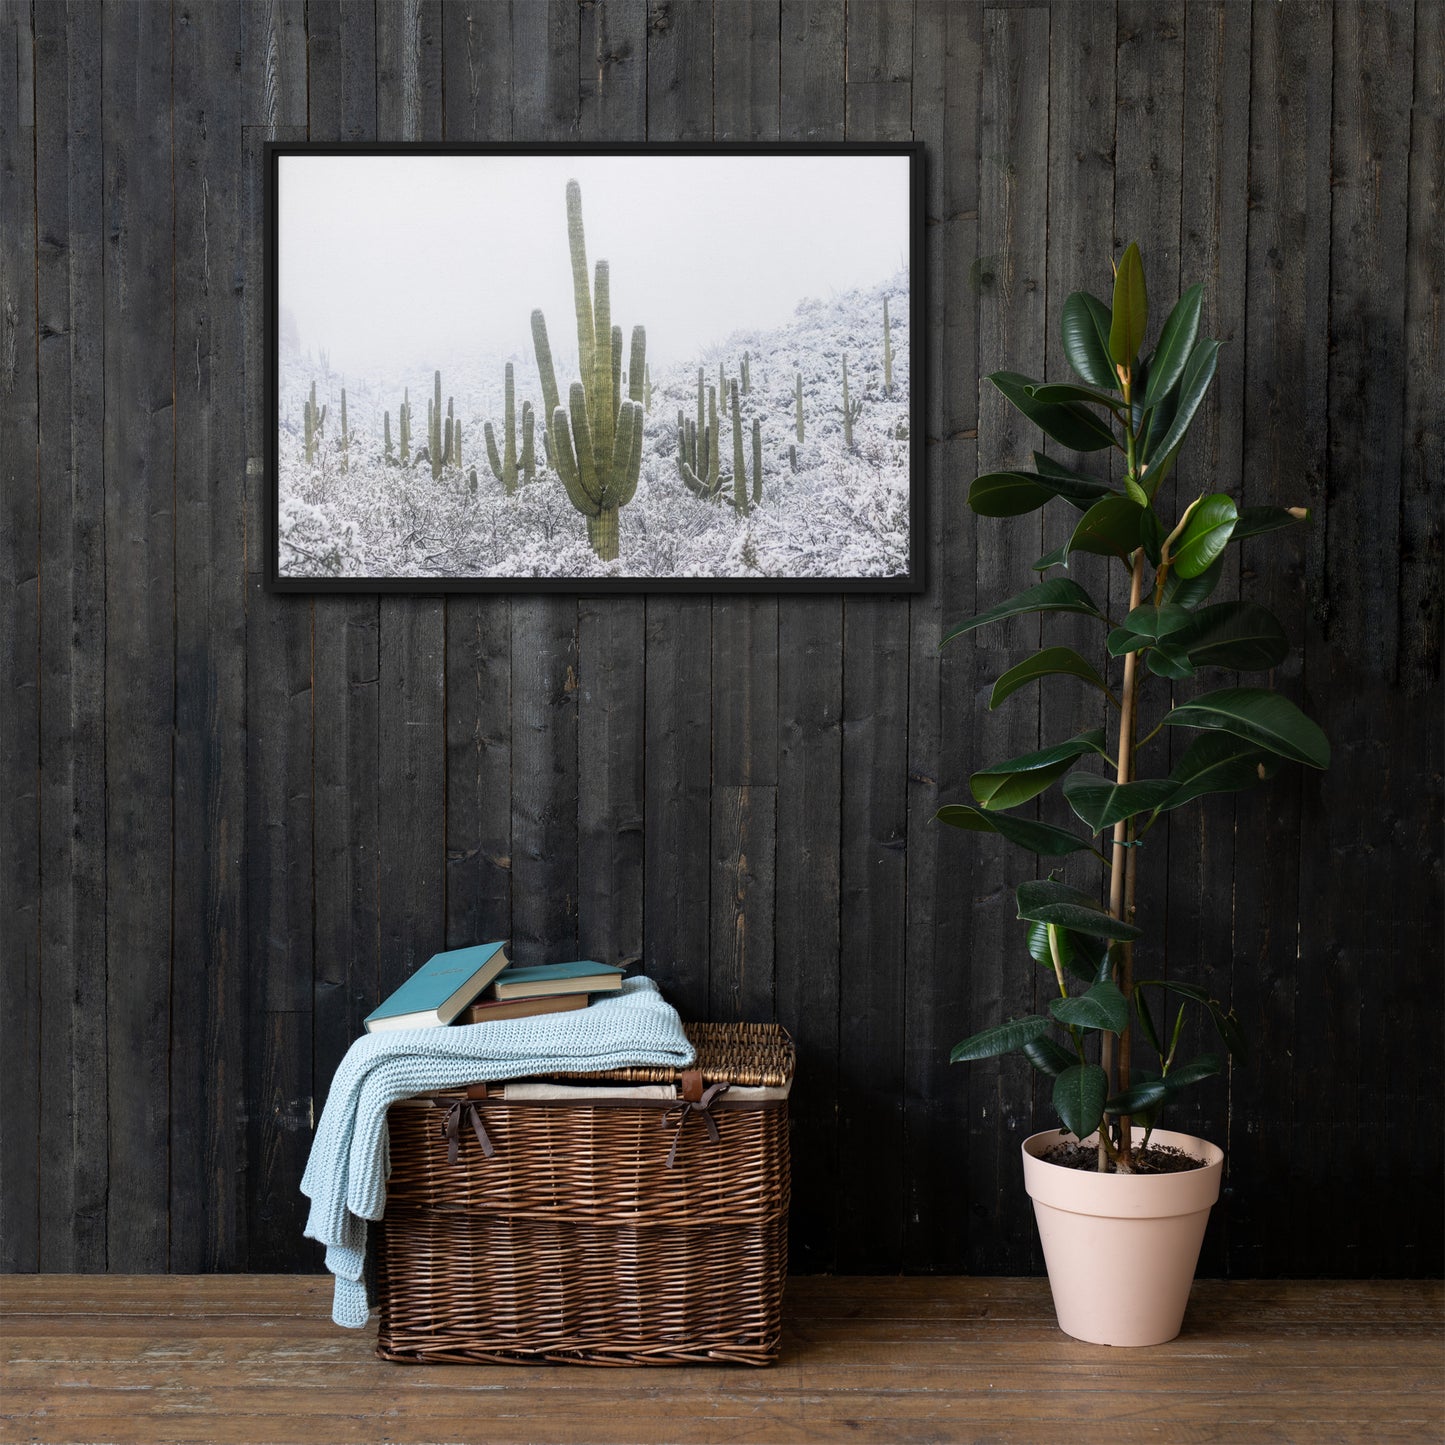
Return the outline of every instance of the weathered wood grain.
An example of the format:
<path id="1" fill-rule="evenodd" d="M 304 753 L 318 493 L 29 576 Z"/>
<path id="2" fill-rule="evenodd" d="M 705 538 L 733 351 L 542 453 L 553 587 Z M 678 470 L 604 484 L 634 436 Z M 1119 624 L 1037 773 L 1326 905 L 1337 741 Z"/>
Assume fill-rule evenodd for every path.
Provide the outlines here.
<path id="1" fill-rule="evenodd" d="M 107 1114 L 105 1052 L 105 891 L 103 333 L 103 238 L 89 222 L 102 203 L 99 5 L 39 7 L 34 11 L 35 103 L 35 191 L 39 420 L 39 578 L 41 591 L 39 649 L 41 1014 L 39 1078 L 45 1081 L 39 1131 L 40 1268 L 104 1269 L 108 1150 L 94 1123 Z M 94 1142 L 88 1150 L 73 1147 L 83 1130 Z"/>

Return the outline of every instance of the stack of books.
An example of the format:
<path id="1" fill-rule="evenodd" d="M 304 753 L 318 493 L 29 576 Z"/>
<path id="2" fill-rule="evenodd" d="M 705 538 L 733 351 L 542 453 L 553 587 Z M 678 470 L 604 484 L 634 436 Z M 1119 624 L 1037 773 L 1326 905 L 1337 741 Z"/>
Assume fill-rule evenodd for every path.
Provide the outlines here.
<path id="1" fill-rule="evenodd" d="M 621 991 L 623 969 L 589 960 L 522 968 L 511 967 L 504 941 L 436 954 L 363 1021 L 367 1032 L 477 1023 L 568 1011 L 587 1007 L 592 994 Z"/>

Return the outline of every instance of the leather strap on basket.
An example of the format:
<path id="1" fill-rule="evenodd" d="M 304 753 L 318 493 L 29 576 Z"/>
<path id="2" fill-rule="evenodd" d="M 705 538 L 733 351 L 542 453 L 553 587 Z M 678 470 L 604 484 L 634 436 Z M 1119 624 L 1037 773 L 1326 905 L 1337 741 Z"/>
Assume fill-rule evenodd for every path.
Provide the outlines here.
<path id="1" fill-rule="evenodd" d="M 480 1112 L 472 1099 L 457 1099 L 449 1106 L 444 1126 L 444 1133 L 448 1143 L 448 1161 L 450 1166 L 456 1166 L 459 1157 L 461 1122 L 464 1111 L 468 1117 L 484 1155 L 489 1158 L 495 1154 L 495 1149 L 483 1125 Z"/>
<path id="2" fill-rule="evenodd" d="M 687 1097 L 687 1082 L 689 1073 L 702 1077 L 695 1071 L 689 1071 L 683 1075 L 684 1099 L 664 1114 L 662 1125 L 674 1124 L 675 1130 L 672 1143 L 665 1165 L 670 1169 L 674 1167 L 683 1132 L 689 1118 L 695 1114 L 701 1117 L 711 1141 L 715 1143 L 721 1140 L 717 1124 L 710 1111 L 714 1099 L 730 1087 L 726 1082 L 714 1083 L 696 1098 Z"/>

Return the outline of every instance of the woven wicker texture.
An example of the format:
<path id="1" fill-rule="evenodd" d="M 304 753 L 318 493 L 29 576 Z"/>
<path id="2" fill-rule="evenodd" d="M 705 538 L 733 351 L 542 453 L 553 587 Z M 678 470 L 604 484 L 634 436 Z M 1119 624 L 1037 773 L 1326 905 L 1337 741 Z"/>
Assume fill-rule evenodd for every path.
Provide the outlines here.
<path id="1" fill-rule="evenodd" d="M 389 1117 L 392 1172 L 378 1248 L 379 1355 L 398 1362 L 493 1362 L 531 1360 L 602 1364 L 770 1363 L 777 1357 L 786 1256 L 789 1167 L 786 1101 L 729 1106 L 723 1093 L 711 1107 L 716 1139 L 697 1110 L 666 1104 L 479 1100 L 472 1105 L 494 1151 L 488 1158 L 467 1114 L 453 1164 L 446 1129 L 451 1097 L 438 1097 L 435 1107 L 394 1107 Z M 688 1025 L 704 1066 L 733 1071 L 726 1081 L 780 1084 L 791 1078 L 792 1044 L 781 1030 L 751 1026 Z"/>
<path id="2" fill-rule="evenodd" d="M 721 1081 L 742 1086 L 782 1087 L 790 1082 L 794 1072 L 795 1050 L 791 1037 L 777 1025 L 748 1023 L 688 1023 L 683 1026 L 698 1055 L 694 1067 L 702 1072 L 706 1084 Z M 640 1083 L 674 1083 L 680 1078 L 681 1071 L 668 1067 L 651 1066 L 589 1074 L 584 1077 Z"/>

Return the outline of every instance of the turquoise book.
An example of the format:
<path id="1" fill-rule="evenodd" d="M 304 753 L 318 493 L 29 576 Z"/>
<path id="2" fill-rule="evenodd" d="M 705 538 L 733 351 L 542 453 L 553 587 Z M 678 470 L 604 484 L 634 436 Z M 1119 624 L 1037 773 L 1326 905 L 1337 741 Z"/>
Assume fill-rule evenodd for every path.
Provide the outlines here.
<path id="1" fill-rule="evenodd" d="M 363 1021 L 367 1032 L 395 1029 L 423 1028 L 447 1025 L 506 969 L 509 961 L 504 940 L 435 954 Z"/>
<path id="2" fill-rule="evenodd" d="M 572 962 L 510 969 L 494 988 L 495 997 L 500 1000 L 527 998 L 564 994 L 621 991 L 623 968 L 588 960 Z"/>

